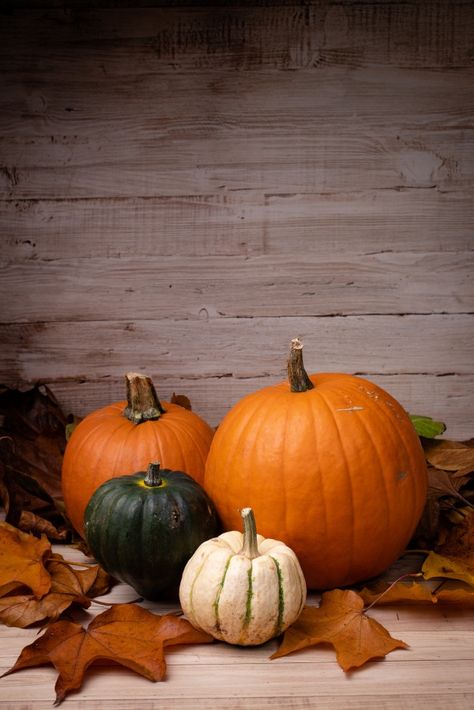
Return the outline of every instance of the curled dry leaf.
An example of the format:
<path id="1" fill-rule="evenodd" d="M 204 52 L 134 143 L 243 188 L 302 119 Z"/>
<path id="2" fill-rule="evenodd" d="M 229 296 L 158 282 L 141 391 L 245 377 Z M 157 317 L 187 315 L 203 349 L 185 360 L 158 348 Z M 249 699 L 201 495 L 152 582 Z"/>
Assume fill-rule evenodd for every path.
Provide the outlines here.
<path id="1" fill-rule="evenodd" d="M 432 440 L 424 443 L 424 448 L 426 460 L 433 466 L 448 471 L 474 471 L 474 447 L 458 441 L 440 439 L 442 440 Z"/>
<path id="2" fill-rule="evenodd" d="M 435 594 L 439 603 L 453 604 L 459 607 L 468 608 L 474 608 L 474 588 L 466 584 L 455 581 L 447 581 L 437 588 Z"/>
<path id="3" fill-rule="evenodd" d="M 389 585 L 379 583 L 372 586 L 367 586 L 358 591 L 365 604 L 384 605 L 388 605 L 396 603 L 436 603 L 437 600 L 431 589 L 426 582 L 412 580 L 408 581 L 401 580 Z"/>
<path id="4" fill-rule="evenodd" d="M 280 647 L 271 657 L 272 659 L 281 657 L 298 650 L 326 642 L 334 646 L 338 663 L 345 671 L 361 666 L 371 659 L 382 657 L 397 648 L 406 648 L 407 644 L 392 637 L 381 624 L 365 615 L 363 599 L 354 591 L 338 589 L 323 593 L 320 607 L 305 606 L 297 621 L 286 630 Z"/>
<path id="5" fill-rule="evenodd" d="M 427 462 L 428 474 L 428 493 L 427 500 L 423 514 L 412 542 L 417 547 L 431 548 L 440 546 L 462 520 L 464 515 L 461 509 L 472 508 L 474 477 L 474 451 L 473 442 L 460 442 L 448 440 L 431 440 L 423 439 L 423 445 Z"/>
<path id="6" fill-rule="evenodd" d="M 440 585 L 423 580 L 411 581 L 399 581 L 387 587 L 381 584 L 365 587 L 358 592 L 366 604 L 385 605 L 421 603 L 433 604 L 437 603 L 446 604 L 454 604 L 467 608 L 474 608 L 474 588 L 460 582 L 445 581 Z"/>
<path id="7" fill-rule="evenodd" d="M 0 596 L 5 594 L 22 585 L 26 586 L 31 589 L 35 598 L 40 598 L 48 592 L 51 586 L 51 577 L 45 566 L 45 561 L 51 554 L 51 546 L 44 534 L 39 540 L 30 534 L 24 533 L 3 521 L 0 525 Z"/>
<path id="8" fill-rule="evenodd" d="M 46 619 L 54 621 L 74 602 L 85 608 L 90 607 L 91 599 L 87 594 L 96 581 L 100 569 L 98 565 L 84 570 L 75 569 L 65 562 L 60 555 L 55 555 L 46 562 L 47 569 L 51 577 L 51 586 L 49 592 L 39 599 L 30 594 L 12 594 L 0 598 L 0 621 L 6 625 L 24 628 L 36 622 Z"/>
<path id="9" fill-rule="evenodd" d="M 425 579 L 444 578 L 459 580 L 464 582 L 473 587 L 474 587 L 474 565 L 469 560 L 453 557 L 443 556 L 431 551 L 423 564 L 422 571 Z"/>
<path id="10" fill-rule="evenodd" d="M 44 534 L 51 540 L 58 542 L 64 542 L 68 536 L 68 530 L 66 529 L 58 530 L 50 521 L 39 516 L 27 510 L 22 510 L 18 522 L 17 527 L 21 530 L 25 532 Z"/>
<path id="11" fill-rule="evenodd" d="M 171 403 L 177 404 L 190 411 L 192 411 L 192 407 L 190 399 L 185 395 L 173 393 L 170 400 Z"/>
<path id="12" fill-rule="evenodd" d="M 34 513 L 38 518 L 50 521 L 55 528 L 65 529 L 67 525 L 64 516 L 60 480 L 62 459 L 66 443 L 65 428 L 67 420 L 54 397 L 47 387 L 39 386 L 23 392 L 0 385 L 0 479 L 2 483 L 0 492 L 5 509 L 7 522 L 19 527 L 23 511 Z M 60 536 L 55 536 L 51 528 L 51 539 L 60 540 Z"/>
<path id="13" fill-rule="evenodd" d="M 165 648 L 172 645 L 213 642 L 212 637 L 193 628 L 187 620 L 172 615 L 158 616 L 134 604 L 122 604 L 111 608 L 94 618 L 86 630 L 79 624 L 64 620 L 58 621 L 49 626 L 43 635 L 30 645 L 24 648 L 15 664 L 5 675 L 25 668 L 52 663 L 59 674 L 56 684 L 56 704 L 60 703 L 69 691 L 80 689 L 87 667 L 97 659 L 108 659 L 129 668 L 152 681 L 162 680 L 166 674 Z"/>

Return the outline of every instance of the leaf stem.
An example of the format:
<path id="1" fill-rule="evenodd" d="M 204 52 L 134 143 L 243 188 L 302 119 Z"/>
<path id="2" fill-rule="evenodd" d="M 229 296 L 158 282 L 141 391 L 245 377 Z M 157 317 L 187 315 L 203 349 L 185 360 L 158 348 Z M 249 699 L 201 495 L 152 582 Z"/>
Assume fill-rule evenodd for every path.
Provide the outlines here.
<path id="1" fill-rule="evenodd" d="M 408 577 L 423 577 L 423 574 L 420 572 L 416 573 L 407 573 L 401 576 L 395 580 L 374 600 L 364 609 L 364 613 L 366 612 L 379 602 L 382 597 L 389 592 L 391 588 L 392 588 L 399 582 L 404 579 Z"/>

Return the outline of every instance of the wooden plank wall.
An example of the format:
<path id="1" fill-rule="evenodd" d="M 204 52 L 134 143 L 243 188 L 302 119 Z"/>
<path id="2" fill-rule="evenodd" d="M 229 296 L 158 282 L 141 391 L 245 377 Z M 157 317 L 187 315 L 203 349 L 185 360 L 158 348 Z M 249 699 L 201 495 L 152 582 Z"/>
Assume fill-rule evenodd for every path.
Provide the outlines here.
<path id="1" fill-rule="evenodd" d="M 1 15 L 0 178 L 1 199 L 0 382 L 13 386 L 40 381 L 48 384 L 67 410 L 82 414 L 123 396 L 122 374 L 132 369 L 149 372 L 164 400 L 174 392 L 188 394 L 196 410 L 214 426 L 241 395 L 284 378 L 288 341 L 297 334 L 304 340 L 307 370 L 358 372 L 388 389 L 408 410 L 445 419 L 451 437 L 472 436 L 474 365 L 473 317 L 474 179 L 474 2 L 345 0 L 205 4 L 190 1 L 186 3 L 81 2 L 14 2 Z"/>

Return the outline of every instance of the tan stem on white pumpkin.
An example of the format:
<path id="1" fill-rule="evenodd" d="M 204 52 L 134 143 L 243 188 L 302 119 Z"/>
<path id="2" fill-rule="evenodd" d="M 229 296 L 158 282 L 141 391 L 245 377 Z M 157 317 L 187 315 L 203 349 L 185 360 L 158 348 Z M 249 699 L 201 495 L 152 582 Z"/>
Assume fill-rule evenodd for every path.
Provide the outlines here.
<path id="1" fill-rule="evenodd" d="M 127 373 L 125 376 L 127 392 L 127 405 L 123 412 L 124 416 L 132 422 L 136 424 L 146 421 L 158 419 L 166 411 L 161 405 L 150 377 L 139 373 Z"/>
<path id="2" fill-rule="evenodd" d="M 243 508 L 240 512 L 244 523 L 243 542 L 242 548 L 239 553 L 240 554 L 245 556 L 250 559 L 253 559 L 260 556 L 257 543 L 257 539 L 256 524 L 254 514 L 252 508 Z"/>
<path id="3" fill-rule="evenodd" d="M 288 378 L 290 386 L 290 390 L 293 392 L 304 392 L 313 389 L 314 385 L 308 375 L 304 367 L 302 353 L 303 345 L 298 338 L 293 338 L 291 342 L 289 359 L 288 360 Z"/>

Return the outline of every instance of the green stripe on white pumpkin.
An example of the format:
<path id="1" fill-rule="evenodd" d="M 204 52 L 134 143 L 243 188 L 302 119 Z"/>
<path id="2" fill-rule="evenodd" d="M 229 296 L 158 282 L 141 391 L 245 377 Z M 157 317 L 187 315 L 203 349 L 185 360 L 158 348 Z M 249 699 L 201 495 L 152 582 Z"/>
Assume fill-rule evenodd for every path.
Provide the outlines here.
<path id="1" fill-rule="evenodd" d="M 273 561 L 274 562 L 277 574 L 279 589 L 279 602 L 278 615 L 275 628 L 275 636 L 280 635 L 283 621 L 285 602 L 283 584 L 283 580 L 281 568 L 278 560 L 271 556 L 270 556 Z"/>
<path id="2" fill-rule="evenodd" d="M 195 627 L 203 630 L 220 640 L 239 645 L 254 645 L 263 643 L 280 634 L 298 618 L 306 599 L 306 583 L 299 563 L 294 552 L 281 541 L 264 538 L 257 534 L 253 510 L 244 507 L 241 512 L 245 532 L 231 531 L 202 543 L 188 562 L 182 576 L 179 593 L 181 605 L 186 616 Z"/>

